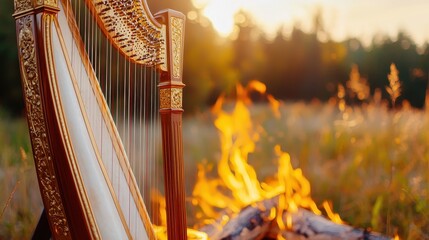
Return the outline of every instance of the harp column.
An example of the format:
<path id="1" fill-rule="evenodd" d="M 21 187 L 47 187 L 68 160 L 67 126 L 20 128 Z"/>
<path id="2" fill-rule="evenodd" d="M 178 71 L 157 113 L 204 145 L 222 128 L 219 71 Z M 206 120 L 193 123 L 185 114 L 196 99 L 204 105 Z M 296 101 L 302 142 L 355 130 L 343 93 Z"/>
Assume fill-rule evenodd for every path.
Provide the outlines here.
<path id="1" fill-rule="evenodd" d="M 164 63 L 160 66 L 161 72 L 161 77 L 159 86 L 160 96 L 160 109 L 162 129 L 163 154 L 164 164 L 167 223 L 167 233 L 169 239 L 182 240 L 187 239 L 186 230 L 186 216 L 185 195 L 184 172 L 182 129 L 182 90 L 184 86 L 182 79 L 182 75 L 184 39 L 184 32 L 185 18 L 183 14 L 172 10 L 167 10 L 156 14 L 155 16 L 158 21 L 165 26 L 165 47 L 164 51 L 166 55 L 163 58 Z"/>
<path id="2" fill-rule="evenodd" d="M 27 119 L 32 146 L 37 177 L 42 198 L 51 233 L 53 239 L 96 239 L 99 235 L 98 230 L 93 217 L 92 212 L 85 197 L 85 191 L 79 177 L 79 171 L 74 163 L 73 151 L 68 138 L 66 125 L 62 105 L 57 86 L 58 80 L 55 70 L 52 40 L 53 30 L 59 9 L 57 0 L 14 0 L 14 17 L 16 21 L 17 38 L 21 77 Z"/>

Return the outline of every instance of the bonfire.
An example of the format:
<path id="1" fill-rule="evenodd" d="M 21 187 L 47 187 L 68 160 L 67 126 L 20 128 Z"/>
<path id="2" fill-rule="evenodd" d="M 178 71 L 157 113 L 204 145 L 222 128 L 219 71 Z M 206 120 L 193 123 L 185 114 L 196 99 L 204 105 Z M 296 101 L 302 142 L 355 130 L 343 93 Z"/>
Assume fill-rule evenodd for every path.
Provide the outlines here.
<path id="1" fill-rule="evenodd" d="M 237 86 L 236 100 L 232 104 L 223 96 L 219 97 L 211 111 L 216 117 L 214 123 L 220 135 L 221 156 L 217 166 L 217 178 L 208 177 L 211 167 L 202 164 L 198 164 L 198 172 L 197 181 L 194 187 L 191 200 L 193 205 L 200 210 L 196 216 L 199 220 L 199 224 L 192 229 L 188 230 L 189 239 L 384 239 L 391 239 L 376 233 L 372 233 L 366 229 L 359 229 L 346 225 L 337 213 L 333 212 L 332 207 L 329 201 L 325 201 L 318 207 L 311 197 L 311 185 L 301 169 L 293 167 L 290 155 L 281 148 L 280 144 L 276 145 L 273 150 L 277 158 L 277 171 L 275 175 L 263 181 L 258 179 L 257 171 L 248 162 L 249 155 L 253 153 L 263 128 L 252 121 L 249 107 L 252 103 L 250 93 L 256 92 L 262 96 L 269 105 L 274 117 L 280 118 L 281 114 L 279 110 L 280 102 L 266 92 L 266 88 L 264 84 L 258 81 L 252 81 L 245 87 Z M 163 229 L 159 227 L 158 236 L 165 238 Z"/>

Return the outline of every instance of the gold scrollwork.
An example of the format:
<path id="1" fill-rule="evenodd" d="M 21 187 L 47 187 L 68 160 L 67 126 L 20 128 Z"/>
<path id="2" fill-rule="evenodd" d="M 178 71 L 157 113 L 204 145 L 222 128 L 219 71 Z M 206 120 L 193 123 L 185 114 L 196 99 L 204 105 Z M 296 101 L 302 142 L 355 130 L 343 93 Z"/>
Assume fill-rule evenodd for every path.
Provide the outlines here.
<path id="1" fill-rule="evenodd" d="M 16 0 L 14 1 L 14 5 L 15 13 L 16 13 L 28 10 L 32 8 L 32 1 L 30 0 Z"/>
<path id="2" fill-rule="evenodd" d="M 175 78 L 180 78 L 181 72 L 182 41 L 183 27 L 183 19 L 175 17 L 171 17 L 172 43 L 172 66 L 173 64 L 172 76 Z"/>
<path id="3" fill-rule="evenodd" d="M 30 0 L 14 0 L 14 9 L 15 14 L 26 11 L 38 6 L 46 5 L 50 6 L 57 7 L 57 0 L 38 0 L 34 1 Z M 33 5 L 33 1 L 36 5 L 34 6 Z"/>
<path id="4" fill-rule="evenodd" d="M 182 107 L 182 88 L 163 88 L 165 89 L 160 89 L 160 108 L 163 109 L 181 109 Z"/>
<path id="5" fill-rule="evenodd" d="M 23 84 L 24 92 L 30 136 L 32 140 L 33 151 L 36 169 L 39 180 L 40 187 L 46 210 L 54 229 L 53 235 L 60 239 L 71 239 L 69 228 L 65 213 L 54 172 L 52 155 L 48 139 L 48 132 L 46 126 L 46 121 L 43 113 L 43 109 L 40 86 L 40 80 L 36 58 L 35 43 L 31 26 L 32 20 L 31 16 L 27 16 L 18 20 L 19 29 L 18 40 L 18 44 L 21 63 L 22 80 Z"/>
<path id="6" fill-rule="evenodd" d="M 93 6 L 97 13 L 96 15 L 107 31 L 109 39 L 119 48 L 119 50 L 136 62 L 147 65 L 155 66 L 163 62 L 162 55 L 165 50 L 161 48 L 165 40 L 162 37 L 160 27 L 154 25 L 149 16 L 144 6 L 141 2 L 133 0 L 95 0 L 87 2 Z"/>
<path id="7" fill-rule="evenodd" d="M 37 4 L 38 6 L 45 5 L 53 6 L 57 6 L 57 0 L 37 0 Z"/>

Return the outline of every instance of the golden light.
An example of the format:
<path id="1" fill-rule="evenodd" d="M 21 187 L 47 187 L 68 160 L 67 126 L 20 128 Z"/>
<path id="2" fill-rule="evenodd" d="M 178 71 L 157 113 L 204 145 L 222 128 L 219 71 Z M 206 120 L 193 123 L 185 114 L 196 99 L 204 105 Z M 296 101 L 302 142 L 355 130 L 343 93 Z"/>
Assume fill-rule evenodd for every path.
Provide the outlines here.
<path id="1" fill-rule="evenodd" d="M 234 17 L 236 13 L 239 9 L 239 5 L 235 1 L 227 0 L 210 0 L 204 8 L 203 13 L 211 22 L 216 31 L 222 36 L 226 37 L 232 33 L 235 25 L 234 21 Z"/>
<path id="2" fill-rule="evenodd" d="M 200 13 L 210 21 L 214 29 L 223 37 L 235 37 L 233 36 L 237 31 L 236 23 L 241 24 L 247 19 L 238 13 L 243 12 L 250 15 L 255 22 L 256 25 L 260 25 L 264 30 L 267 35 L 272 35 L 277 32 L 279 27 L 283 25 L 285 22 L 292 23 L 293 18 L 291 17 L 297 14 L 301 14 L 302 11 L 295 9 L 294 4 L 292 0 L 285 0 L 284 2 L 280 2 L 277 0 L 192 0 L 195 7 L 200 10 Z"/>
<path id="3" fill-rule="evenodd" d="M 217 167 L 218 178 L 209 178 L 207 173 L 211 170 L 211 166 L 198 165 L 198 178 L 192 194 L 192 203 L 202 211 L 198 218 L 208 223 L 225 215 L 217 210 L 226 208 L 233 213 L 238 213 L 245 207 L 262 200 L 278 197 L 278 206 L 271 209 L 269 219 L 276 219 L 277 224 L 280 229 L 291 229 L 293 224 L 293 214 L 301 208 L 306 208 L 318 215 L 323 214 L 311 197 L 311 188 L 309 180 L 305 178 L 301 169 L 293 167 L 290 155 L 286 152 L 282 151 L 280 145 L 275 145 L 274 150 L 277 156 L 278 169 L 273 178 L 268 181 L 260 181 L 255 168 L 248 163 L 248 158 L 256 149 L 256 144 L 260 137 L 261 126 L 252 121 L 249 107 L 252 103 L 248 93 L 256 91 L 268 98 L 275 117 L 280 114 L 278 107 L 280 103 L 271 96 L 266 94 L 266 85 L 253 79 L 246 87 L 237 86 L 237 99 L 234 103 L 234 108 L 226 111 L 223 107 L 226 100 L 222 95 L 211 110 L 216 116 L 214 123 L 219 132 L 221 152 Z M 324 206 L 326 213 L 336 222 L 341 223 L 340 217 L 332 211 L 331 206 L 326 202 Z M 225 220 L 222 224 L 228 223 Z"/>
<path id="4" fill-rule="evenodd" d="M 342 1 L 336 0 L 302 0 L 298 1 L 294 0 L 192 0 L 193 4 L 201 12 L 198 12 L 209 20 L 221 36 L 229 37 L 236 33 L 236 28 L 234 28 L 234 18 L 236 14 L 242 11 L 250 15 L 255 24 L 262 29 L 265 35 L 270 38 L 275 36 L 279 30 L 287 33 L 297 26 L 305 32 L 311 32 L 314 28 L 314 17 L 318 12 L 322 11 L 323 21 L 325 29 L 329 33 L 329 37 L 337 41 L 341 41 L 350 37 L 354 37 L 358 36 L 363 41 L 364 45 L 371 44 L 374 34 L 379 33 L 383 26 L 390 26 L 383 33 L 395 38 L 399 29 L 404 29 L 415 39 L 417 44 L 424 44 L 428 39 L 429 33 L 429 29 L 425 27 L 429 22 L 429 18 L 425 18 L 426 10 L 429 2 L 422 3 L 421 0 L 412 0 L 406 1 L 390 6 L 390 12 L 401 13 L 399 14 L 379 14 L 384 12 L 386 5 L 385 1 L 374 1 L 366 0 L 358 1 L 346 0 Z M 372 7 L 368 10 L 368 4 Z M 406 7 L 407 11 L 402 10 Z"/>

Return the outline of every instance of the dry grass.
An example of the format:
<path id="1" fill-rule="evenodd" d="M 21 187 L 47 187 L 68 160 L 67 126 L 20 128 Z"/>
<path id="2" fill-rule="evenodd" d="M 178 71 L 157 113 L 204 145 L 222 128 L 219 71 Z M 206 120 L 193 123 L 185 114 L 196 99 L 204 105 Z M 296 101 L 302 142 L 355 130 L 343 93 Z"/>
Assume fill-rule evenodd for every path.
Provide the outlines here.
<path id="1" fill-rule="evenodd" d="M 399 79 L 399 71 L 397 70 L 396 65 L 392 63 L 390 66 L 390 72 L 388 75 L 389 86 L 386 86 L 386 90 L 390 96 L 393 108 L 397 107 L 396 106 L 396 101 L 401 94 L 402 90 L 401 83 Z"/>
<path id="2" fill-rule="evenodd" d="M 10 119 L 1 115 L 0 120 L 0 207 L 1 211 L 0 220 L 0 239 L 29 239 L 38 219 L 42 209 L 42 205 L 32 160 L 31 149 L 29 141 L 27 126 L 23 119 Z"/>
<path id="3" fill-rule="evenodd" d="M 302 168 L 305 176 L 310 180 L 314 199 L 321 204 L 325 200 L 332 200 L 335 209 L 345 221 L 352 225 L 369 228 L 393 236 L 397 231 L 403 239 L 429 239 L 429 159 L 429 134 L 425 129 L 429 129 L 429 115 L 425 112 L 408 109 L 400 111 L 390 111 L 385 104 L 378 105 L 370 104 L 365 107 L 347 107 L 347 119 L 343 118 L 343 112 L 338 108 L 337 103 L 327 104 L 286 103 L 280 108 L 281 118 L 275 118 L 267 105 L 252 106 L 252 117 L 264 130 L 256 147 L 256 152 L 251 154 L 249 162 L 257 169 L 261 180 L 273 175 L 277 166 L 274 146 L 278 144 L 291 154 L 294 166 Z M 216 130 L 212 125 L 212 116 L 208 113 L 194 118 L 187 118 L 184 125 L 185 145 L 188 176 L 195 176 L 195 162 L 204 161 L 215 166 L 220 153 Z M 192 190 L 194 179 L 188 178 L 187 191 Z"/>
<path id="4" fill-rule="evenodd" d="M 316 202 L 321 204 L 325 200 L 332 201 L 335 211 L 339 213 L 345 221 L 355 226 L 370 227 L 374 230 L 392 235 L 397 231 L 403 239 L 429 239 L 429 145 L 429 113 L 408 109 L 390 111 L 385 104 L 370 103 L 364 107 L 346 107 L 347 119 L 336 103 L 325 104 L 317 103 L 310 104 L 297 102 L 283 104 L 280 108 L 280 118 L 275 117 L 268 106 L 258 105 L 252 107 L 252 117 L 263 129 L 261 138 L 249 160 L 256 168 L 261 179 L 271 176 L 276 170 L 274 146 L 278 144 L 291 154 L 294 167 L 301 167 L 312 186 L 312 195 Z M 42 208 L 32 158 L 26 125 L 23 120 L 9 119 L 2 117 L 0 121 L 0 196 L 0 211 L 4 208 L 0 221 L 0 239 L 28 239 L 34 228 Z M 213 116 L 209 112 L 185 118 L 184 127 L 187 188 L 189 194 L 196 179 L 196 163 L 204 161 L 209 164 L 215 164 L 220 154 L 218 135 L 213 125 Z M 188 218 L 192 217 L 191 210 Z"/>
<path id="5" fill-rule="evenodd" d="M 367 79 L 361 77 L 358 66 L 355 63 L 352 67 L 349 77 L 349 79 L 347 82 L 347 86 L 351 91 L 352 97 L 355 97 L 361 101 L 367 100 L 370 96 L 370 88 L 367 82 Z"/>

